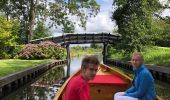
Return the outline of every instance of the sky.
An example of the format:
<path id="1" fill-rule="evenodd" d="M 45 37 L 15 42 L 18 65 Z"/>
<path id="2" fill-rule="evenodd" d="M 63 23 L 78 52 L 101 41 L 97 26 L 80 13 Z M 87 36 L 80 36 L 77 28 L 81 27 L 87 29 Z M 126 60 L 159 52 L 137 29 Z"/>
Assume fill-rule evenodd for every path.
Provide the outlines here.
<path id="1" fill-rule="evenodd" d="M 94 32 L 109 32 L 111 33 L 112 31 L 116 26 L 115 22 L 111 20 L 112 10 L 113 9 L 112 6 L 113 0 L 96 0 L 97 2 L 100 6 L 100 12 L 96 15 L 98 16 L 90 18 L 87 20 L 86 29 L 85 31 L 81 26 L 80 28 L 77 24 L 75 27 L 75 33 L 83 33 L 87 32 L 85 33 Z M 58 29 L 53 29 L 52 32 L 54 36 L 57 36 L 62 35 L 62 28 L 60 27 L 56 28 Z M 170 10 L 166 10 L 162 12 L 162 16 L 170 16 Z M 161 0 L 159 1 L 163 3 L 167 1 L 168 0 Z M 74 17 L 71 17 L 71 20 L 78 20 Z"/>
<path id="2" fill-rule="evenodd" d="M 86 33 L 93 32 L 112 32 L 112 31 L 115 26 L 115 24 L 112 20 L 111 22 L 111 17 L 110 19 L 112 12 L 112 2 L 114 1 L 110 0 L 96 0 L 97 2 L 100 6 L 100 11 L 97 15 L 96 17 L 92 17 L 87 20 L 86 29 L 85 31 L 81 26 L 80 28 L 77 24 L 75 27 L 75 33 L 81 33 L 88 32 Z M 52 32 L 54 36 L 58 36 L 62 34 L 62 29 L 63 28 L 59 27 L 58 28 L 54 30 L 53 28 Z M 76 20 L 76 18 L 74 17 L 72 17 L 72 20 Z"/>
<path id="3" fill-rule="evenodd" d="M 96 17 L 89 18 L 89 20 L 87 22 L 86 28 L 88 29 L 84 30 L 83 29 L 83 28 L 76 26 L 76 27 L 75 31 L 78 32 L 112 32 L 113 28 L 114 28 L 115 24 L 111 19 L 110 16 L 111 18 L 112 12 L 112 0 L 97 0 L 98 4 L 100 4 L 100 11 L 97 15 Z"/>

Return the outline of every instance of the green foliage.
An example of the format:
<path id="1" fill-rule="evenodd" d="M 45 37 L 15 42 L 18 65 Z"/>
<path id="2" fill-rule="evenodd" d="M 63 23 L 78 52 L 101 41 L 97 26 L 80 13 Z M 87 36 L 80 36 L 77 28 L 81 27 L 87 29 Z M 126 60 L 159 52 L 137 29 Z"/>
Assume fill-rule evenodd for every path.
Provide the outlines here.
<path id="1" fill-rule="evenodd" d="M 7 53 L 10 55 L 10 58 L 18 58 L 19 52 L 21 52 L 21 51 L 24 46 L 25 45 L 18 45 L 10 47 L 11 49 L 11 51 Z"/>
<path id="2" fill-rule="evenodd" d="M 9 20 L 9 21 L 4 17 L 0 17 L 0 58 L 5 58 L 7 57 L 8 59 L 8 54 L 6 54 L 10 51 L 10 47 L 13 46 L 15 46 L 17 44 L 16 41 L 18 37 L 17 38 L 18 30 L 16 29 L 19 29 L 14 27 L 17 27 L 16 23 L 18 22 L 14 20 Z"/>
<path id="3" fill-rule="evenodd" d="M 114 11 L 113 16 L 112 18 L 117 21 L 116 22 L 118 26 L 118 33 L 121 34 L 122 38 L 122 41 L 116 46 L 118 50 L 119 49 L 123 51 L 121 52 L 128 53 L 136 51 L 140 51 L 144 48 L 153 44 L 154 44 L 154 40 L 160 37 L 159 31 L 160 33 L 159 27 L 155 21 L 153 17 L 153 14 L 161 8 L 161 6 L 158 0 L 139 0 L 141 1 L 135 0 L 115 0 L 114 4 L 117 8 L 115 12 Z"/>
<path id="4" fill-rule="evenodd" d="M 99 5 L 97 4 L 95 0 L 72 0 L 66 1 L 68 0 L 63 0 L 59 2 L 57 1 L 54 3 L 50 3 L 49 6 L 50 4 L 49 16 L 52 21 L 53 21 L 51 25 L 52 28 L 52 26 L 56 26 L 56 27 L 61 25 L 62 27 L 63 25 L 63 32 L 70 33 L 74 32 L 74 24 L 80 24 L 78 25 L 85 28 L 86 24 L 86 21 L 88 17 L 94 16 L 98 13 L 99 9 Z M 74 21 L 70 19 L 69 20 L 69 16 L 73 16 L 77 17 L 77 18 L 80 22 L 81 23 L 76 23 L 79 21 Z"/>
<path id="5" fill-rule="evenodd" d="M 89 47 L 88 47 L 74 46 L 76 47 L 71 47 L 71 51 L 70 49 L 71 53 L 70 52 L 71 56 L 72 57 L 85 55 L 93 55 L 97 54 L 97 55 L 102 53 L 102 48 L 97 48 L 97 49 Z"/>
<path id="6" fill-rule="evenodd" d="M 50 31 L 49 32 L 49 28 L 46 28 L 43 22 L 39 22 L 33 33 L 32 39 L 37 39 L 51 36 L 52 35 Z"/>
<path id="7" fill-rule="evenodd" d="M 162 66 L 169 67 L 170 63 L 170 48 L 154 47 L 148 47 L 150 48 L 146 48 L 142 51 L 143 57 L 144 55 L 145 63 L 147 64 L 151 64 L 158 65 Z M 111 47 L 109 50 L 109 54 L 110 58 L 116 59 L 120 59 L 130 61 L 131 54 L 125 54 L 118 52 L 117 52 L 115 48 Z"/>
<path id="8" fill-rule="evenodd" d="M 88 17 L 94 16 L 98 13 L 99 9 L 99 5 L 97 4 L 95 0 L 54 0 L 52 1 L 42 0 L 1 0 L 0 5 L 0 12 L 2 12 L 5 14 L 6 18 L 18 18 L 20 23 L 20 27 L 21 27 L 19 36 L 20 41 L 23 41 L 20 43 L 26 43 L 32 38 L 34 27 L 39 22 L 44 22 L 48 19 L 50 19 L 49 24 L 49 28 L 54 27 L 60 26 L 63 27 L 62 31 L 67 33 L 71 33 L 74 32 L 74 27 L 76 23 L 83 27 L 85 27 L 86 21 Z M 77 17 L 77 19 L 78 20 L 74 21 L 69 17 L 72 16 Z M 34 36 L 34 38 L 38 38 L 36 37 Z"/>
<path id="9" fill-rule="evenodd" d="M 157 44 L 161 46 L 170 46 L 169 42 L 170 44 L 170 17 L 168 18 L 166 18 L 162 20 L 160 18 L 159 23 L 161 27 L 162 25 L 163 29 L 162 38 L 156 40 Z"/>
<path id="10" fill-rule="evenodd" d="M 163 66 L 169 67 L 170 63 L 170 48 L 156 47 L 152 47 L 147 49 L 146 49 L 142 52 L 144 56 L 145 60 L 145 62 L 149 64 L 153 64 Z"/>
<path id="11" fill-rule="evenodd" d="M 24 59 L 51 59 L 49 58 L 56 59 L 61 59 L 65 57 L 64 52 L 65 52 L 64 48 L 63 48 L 60 46 L 54 43 L 49 41 L 44 41 L 46 42 L 43 42 L 39 44 L 29 44 L 25 45 L 25 46 L 21 51 L 19 55 L 19 58 Z"/>
<path id="12" fill-rule="evenodd" d="M 113 59 L 117 59 L 128 60 L 126 61 L 130 60 L 129 56 L 130 58 L 130 54 L 125 53 L 127 54 L 120 52 L 112 46 L 110 45 L 108 48 L 108 57 Z"/>

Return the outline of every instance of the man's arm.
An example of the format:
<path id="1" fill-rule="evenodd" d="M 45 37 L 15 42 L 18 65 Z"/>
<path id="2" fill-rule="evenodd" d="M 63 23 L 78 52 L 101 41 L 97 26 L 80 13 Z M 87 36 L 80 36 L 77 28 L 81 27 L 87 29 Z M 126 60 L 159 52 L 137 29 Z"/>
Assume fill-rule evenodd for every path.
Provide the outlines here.
<path id="1" fill-rule="evenodd" d="M 148 85 L 148 82 L 149 84 L 151 80 L 149 78 L 147 73 L 143 73 L 140 77 L 139 88 L 135 89 L 137 90 L 131 93 L 126 93 L 125 96 L 129 96 L 137 98 L 142 97 L 146 92 L 148 88 L 147 89 Z"/>
<path id="2" fill-rule="evenodd" d="M 135 87 L 132 85 L 129 89 L 125 91 L 125 95 L 127 93 L 131 93 L 135 91 Z"/>

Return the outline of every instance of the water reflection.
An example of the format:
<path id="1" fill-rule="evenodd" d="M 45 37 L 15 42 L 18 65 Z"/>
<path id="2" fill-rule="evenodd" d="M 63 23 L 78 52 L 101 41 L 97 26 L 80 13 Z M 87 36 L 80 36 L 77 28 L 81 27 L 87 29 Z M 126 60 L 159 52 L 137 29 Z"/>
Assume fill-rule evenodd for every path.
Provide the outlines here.
<path id="1" fill-rule="evenodd" d="M 64 70 L 63 66 L 59 66 L 56 68 L 54 68 L 46 73 L 45 75 L 31 85 L 34 86 L 45 87 L 50 86 L 54 84 L 59 82 L 60 79 L 64 77 Z"/>
<path id="2" fill-rule="evenodd" d="M 158 81 L 156 81 L 156 86 L 155 84 L 156 88 L 156 93 L 164 100 L 170 100 L 170 89 L 169 91 L 170 87 L 170 84 L 168 84 Z"/>
<path id="3" fill-rule="evenodd" d="M 60 67 L 55 67 L 44 74 L 43 76 L 33 83 L 24 87 L 19 90 L 15 91 L 16 92 L 12 94 L 7 97 L 3 99 L 5 100 L 52 100 L 54 97 L 56 92 L 59 88 L 58 86 L 60 85 L 61 81 L 60 81 L 63 77 L 64 79 L 64 67 L 62 66 L 58 66 Z"/>
<path id="4" fill-rule="evenodd" d="M 3 100 L 53 100 L 54 97 L 56 93 L 60 87 L 63 82 L 65 82 L 62 80 L 66 77 L 67 67 L 66 65 L 64 66 L 54 67 L 54 68 L 48 71 L 43 75 L 36 81 L 33 83 L 21 88 L 8 96 L 8 97 L 3 98 Z M 80 56 L 82 57 L 75 57 L 71 59 L 70 68 L 70 75 L 71 75 L 79 69 L 81 65 L 81 62 L 84 56 Z M 98 55 L 96 55 L 99 59 L 101 62 L 102 64 L 102 56 Z"/>

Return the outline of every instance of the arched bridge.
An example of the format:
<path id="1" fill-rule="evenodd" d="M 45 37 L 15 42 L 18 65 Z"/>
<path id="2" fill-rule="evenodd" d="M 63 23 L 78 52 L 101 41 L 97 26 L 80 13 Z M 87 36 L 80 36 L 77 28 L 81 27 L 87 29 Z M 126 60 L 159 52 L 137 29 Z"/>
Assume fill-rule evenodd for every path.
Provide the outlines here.
<path id="1" fill-rule="evenodd" d="M 70 75 L 70 52 L 69 45 L 72 44 L 79 44 L 96 43 L 103 43 L 104 47 L 103 48 L 103 60 L 104 64 L 106 62 L 107 54 L 107 48 L 108 44 L 114 44 L 120 41 L 121 39 L 122 38 L 118 35 L 114 35 L 109 33 L 101 33 L 95 34 L 86 33 L 82 34 L 66 34 L 61 36 L 55 37 L 50 37 L 39 39 L 34 40 L 30 41 L 30 43 L 37 44 L 41 42 L 42 41 L 51 41 L 55 43 L 62 45 L 60 46 L 65 46 L 67 51 L 67 67 L 68 65 L 67 74 L 68 78 Z"/>
<path id="2" fill-rule="evenodd" d="M 36 44 L 41 42 L 42 41 L 52 41 L 52 42 L 60 44 L 62 46 L 72 44 L 80 44 L 95 43 L 104 43 L 113 44 L 120 41 L 121 37 L 120 39 L 120 36 L 111 34 L 109 33 L 100 33 L 96 34 L 92 33 L 94 34 L 87 33 L 89 34 L 85 33 L 83 34 L 66 34 L 61 36 L 55 37 L 50 37 L 39 39 L 33 40 L 29 42 L 34 43 Z"/>

